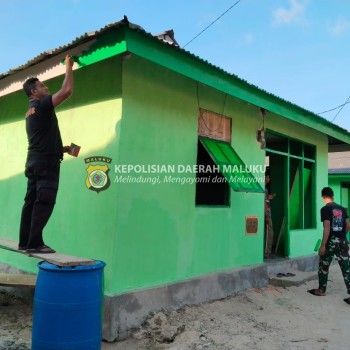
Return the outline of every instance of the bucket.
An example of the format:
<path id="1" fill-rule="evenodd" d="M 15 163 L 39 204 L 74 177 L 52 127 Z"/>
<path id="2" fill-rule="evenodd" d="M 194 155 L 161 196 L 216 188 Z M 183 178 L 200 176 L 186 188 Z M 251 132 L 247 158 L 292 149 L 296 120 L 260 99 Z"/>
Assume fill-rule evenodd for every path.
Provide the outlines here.
<path id="1" fill-rule="evenodd" d="M 38 264 L 39 272 L 35 289 L 32 338 L 32 350 L 100 350 L 102 338 L 103 281 L 103 270 L 105 263 L 97 260 L 93 265 L 61 267 L 43 261 Z"/>

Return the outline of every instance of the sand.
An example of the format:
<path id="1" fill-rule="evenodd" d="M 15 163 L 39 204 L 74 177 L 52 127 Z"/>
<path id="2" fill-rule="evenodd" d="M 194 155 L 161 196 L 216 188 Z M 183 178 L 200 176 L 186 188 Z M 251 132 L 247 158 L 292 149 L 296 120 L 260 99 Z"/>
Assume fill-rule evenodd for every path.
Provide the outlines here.
<path id="1" fill-rule="evenodd" d="M 262 289 L 250 289 L 233 296 L 220 300 L 195 306 L 187 306 L 175 311 L 168 312 L 164 311 L 152 314 L 138 330 L 126 341 L 111 343 L 102 342 L 102 350 L 139 350 L 143 349 L 194 350 L 200 349 L 233 350 L 256 350 L 302 349 L 313 350 L 332 349 L 336 350 L 349 348 L 350 308 L 343 300 L 347 296 L 345 287 L 338 265 L 331 266 L 327 295 L 323 297 L 311 296 L 306 289 L 317 288 L 317 281 L 309 281 L 297 287 L 292 286 L 287 288 L 269 286 Z M 0 304 L 0 349 L 13 350 L 17 349 L 24 350 L 30 349 L 32 305 L 24 302 L 20 299 L 14 298 L 5 306 Z"/>

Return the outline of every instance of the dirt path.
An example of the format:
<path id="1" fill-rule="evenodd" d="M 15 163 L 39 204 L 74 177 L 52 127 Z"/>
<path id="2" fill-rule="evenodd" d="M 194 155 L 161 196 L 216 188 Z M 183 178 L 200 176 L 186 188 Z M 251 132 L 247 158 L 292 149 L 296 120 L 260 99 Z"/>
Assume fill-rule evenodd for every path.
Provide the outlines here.
<path id="1" fill-rule="evenodd" d="M 16 298 L 11 294 L 1 291 L 0 294 L 0 350 L 26 350 L 30 349 L 30 345 L 32 321 L 32 304 L 21 299 Z"/>
<path id="2" fill-rule="evenodd" d="M 299 287 L 280 288 L 271 287 L 260 289 L 252 289 L 222 300 L 197 306 L 185 307 L 179 310 L 171 312 L 160 312 L 150 316 L 143 326 L 129 339 L 123 342 L 101 344 L 103 350 L 142 350 L 146 349 L 191 350 L 203 349 L 228 350 L 281 350 L 293 350 L 298 349 L 313 350 L 332 349 L 336 350 L 349 348 L 350 308 L 343 300 L 346 296 L 345 286 L 338 266 L 332 266 L 328 290 L 326 297 L 316 297 L 309 294 L 305 290 L 317 287 L 317 281 L 308 282 Z M 8 306 L 0 306 L 0 318 L 1 322 L 0 333 L 0 349 L 13 350 L 17 349 L 24 350 L 30 349 L 31 323 L 31 309 L 29 305 L 22 304 L 20 300 L 12 300 Z M 7 348 L 3 344 L 7 341 Z"/>

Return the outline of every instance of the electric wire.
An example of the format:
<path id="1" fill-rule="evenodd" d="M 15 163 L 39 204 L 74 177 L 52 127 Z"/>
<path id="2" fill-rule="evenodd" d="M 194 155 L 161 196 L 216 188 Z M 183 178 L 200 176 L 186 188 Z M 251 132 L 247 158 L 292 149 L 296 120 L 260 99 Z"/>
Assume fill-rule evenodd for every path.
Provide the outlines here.
<path id="1" fill-rule="evenodd" d="M 234 7 L 242 0 L 238 0 L 232 5 L 224 12 L 217 18 L 212 22 L 198 34 L 185 44 L 183 47 L 184 48 L 197 38 L 202 34 L 208 29 L 221 18 Z"/>
<path id="2" fill-rule="evenodd" d="M 232 5 L 218 17 L 200 32 L 183 46 L 183 49 L 206 31 L 214 24 L 220 19 L 241 1 L 242 0 L 238 0 Z M 331 121 L 332 122 L 336 119 L 339 114 L 344 107 L 346 105 L 350 103 L 350 96 L 349 96 L 344 104 L 342 104 L 332 109 L 317 113 L 319 115 L 323 114 L 339 109 L 337 113 Z M 198 95 L 198 84 L 197 87 L 197 99 L 199 98 Z M 203 119 L 204 125 L 205 123 Z M 225 102 L 226 104 L 226 99 Z"/>
<path id="3" fill-rule="evenodd" d="M 330 121 L 332 122 L 336 119 L 339 114 L 344 107 L 349 101 L 350 99 L 350 94 L 349 96 L 343 105 L 339 110 L 332 120 Z"/>
<path id="4" fill-rule="evenodd" d="M 349 98 L 346 103 L 345 101 L 345 103 L 331 109 L 321 112 L 317 113 L 318 115 L 327 113 L 338 109 L 345 106 L 345 105 L 350 103 L 350 102 L 349 100 L 348 102 Z"/>
<path id="5" fill-rule="evenodd" d="M 334 117 L 331 121 L 334 122 L 335 119 L 342 110 L 347 103 L 348 103 L 350 99 L 350 94 L 349 96 L 345 102 Z"/>

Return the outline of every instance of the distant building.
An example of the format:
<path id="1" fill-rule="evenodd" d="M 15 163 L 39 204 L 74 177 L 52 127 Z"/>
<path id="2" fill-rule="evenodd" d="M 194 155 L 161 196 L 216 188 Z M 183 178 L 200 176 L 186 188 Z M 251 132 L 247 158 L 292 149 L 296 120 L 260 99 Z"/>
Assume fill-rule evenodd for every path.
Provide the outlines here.
<path id="1" fill-rule="evenodd" d="M 328 157 L 329 185 L 333 189 L 335 196 L 335 201 L 340 204 L 344 206 L 345 208 L 349 208 L 350 202 L 350 152 L 349 151 L 345 152 L 341 152 L 329 153 Z"/>

